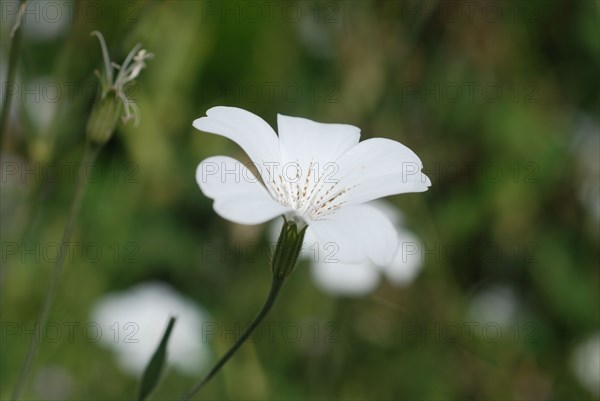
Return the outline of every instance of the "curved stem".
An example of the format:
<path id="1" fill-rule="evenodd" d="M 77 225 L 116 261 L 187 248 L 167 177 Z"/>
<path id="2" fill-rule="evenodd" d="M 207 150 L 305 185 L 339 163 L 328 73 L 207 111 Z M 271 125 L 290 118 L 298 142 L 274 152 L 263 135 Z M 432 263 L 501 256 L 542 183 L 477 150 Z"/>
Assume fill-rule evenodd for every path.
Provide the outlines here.
<path id="1" fill-rule="evenodd" d="M 0 150 L 2 149 L 4 133 L 8 124 L 13 94 L 15 89 L 11 87 L 15 77 L 17 63 L 19 54 L 22 32 L 21 26 L 21 21 L 25 11 L 27 0 L 20 0 L 19 11 L 16 17 L 16 20 L 10 34 L 10 44 L 8 69 L 6 79 L 4 86 L 4 92 L 2 101 L 2 108 L 0 112 Z"/>
<path id="2" fill-rule="evenodd" d="M 208 382 L 225 364 L 248 338 L 259 325 L 273 305 L 285 279 L 284 277 L 273 277 L 271 288 L 268 296 L 263 306 L 251 323 L 246 328 L 230 349 L 225 353 L 208 373 L 183 396 L 182 401 L 188 400 Z"/>
<path id="3" fill-rule="evenodd" d="M 39 330 L 43 330 L 47 322 L 53 301 L 56 295 L 59 284 L 63 264 L 68 245 L 78 216 L 80 211 L 86 187 L 88 182 L 85 176 L 85 172 L 89 164 L 93 162 L 98 154 L 99 148 L 87 142 L 85 152 L 79 170 L 75 193 L 71 205 L 61 244 L 60 252 L 54 264 L 49 283 L 36 326 Z M 22 367 L 12 395 L 12 400 L 15 401 L 19 400 L 24 389 L 38 346 L 38 339 L 36 335 L 32 335 L 25 360 Z"/>

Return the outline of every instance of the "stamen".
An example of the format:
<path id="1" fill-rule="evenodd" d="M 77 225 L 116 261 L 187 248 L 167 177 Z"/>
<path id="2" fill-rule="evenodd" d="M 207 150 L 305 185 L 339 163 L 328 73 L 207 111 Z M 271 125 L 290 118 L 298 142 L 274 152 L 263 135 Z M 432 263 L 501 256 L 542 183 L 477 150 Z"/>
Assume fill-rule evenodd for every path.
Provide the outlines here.
<path id="1" fill-rule="evenodd" d="M 295 213 L 302 218 L 307 218 L 311 220 L 318 220 L 333 213 L 346 203 L 343 199 L 344 195 L 350 191 L 351 187 L 339 187 L 337 182 L 327 185 L 326 181 L 323 174 L 314 174 L 313 169 L 316 164 L 315 160 L 311 160 L 308 171 L 304 180 L 301 180 L 300 168 L 296 171 L 295 183 L 285 179 L 282 174 L 277 174 L 277 180 L 272 174 L 267 182 L 267 189 L 278 202 L 295 210 Z M 312 178 L 316 178 L 313 185 Z M 299 160 L 297 165 L 300 166 Z"/>

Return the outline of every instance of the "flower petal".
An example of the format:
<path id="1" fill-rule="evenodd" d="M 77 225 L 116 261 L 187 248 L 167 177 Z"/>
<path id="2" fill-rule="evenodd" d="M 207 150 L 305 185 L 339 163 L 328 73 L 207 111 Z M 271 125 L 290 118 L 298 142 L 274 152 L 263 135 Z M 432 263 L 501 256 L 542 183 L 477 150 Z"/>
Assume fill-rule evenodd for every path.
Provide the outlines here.
<path id="1" fill-rule="evenodd" d="M 333 214 L 329 215 L 327 219 L 318 220 L 310 223 L 309 228 L 319 241 L 320 248 L 329 253 L 329 261 L 339 261 L 347 263 L 361 263 L 368 259 L 377 265 L 387 265 L 392 261 L 397 252 L 398 242 L 397 234 L 392 224 L 384 214 L 374 207 L 369 205 L 354 205 L 342 208 Z"/>
<path id="2" fill-rule="evenodd" d="M 306 160 L 310 161 L 311 159 L 317 162 L 332 162 L 342 155 L 358 143 L 360 138 L 360 129 L 352 125 L 342 124 L 320 123 L 304 118 L 287 116 L 278 114 L 278 129 L 281 151 L 286 153 L 286 161 Z"/>
<path id="3" fill-rule="evenodd" d="M 345 196 L 344 201 L 349 204 L 359 204 L 390 195 L 405 193 L 426 191 L 431 184 L 429 178 L 421 172 L 422 162 L 414 152 L 399 142 L 383 138 L 373 138 L 364 141 L 353 147 L 336 161 L 338 171 L 335 176 L 338 186 L 349 189 Z"/>
<path id="4" fill-rule="evenodd" d="M 367 203 L 376 208 L 384 214 L 392 223 L 396 228 L 400 227 L 403 222 L 404 218 L 402 211 L 398 209 L 395 205 L 386 200 L 378 199 Z"/>
<path id="5" fill-rule="evenodd" d="M 319 177 L 325 177 L 337 171 L 334 161 L 358 143 L 360 138 L 360 129 L 352 125 L 340 124 L 319 123 L 305 118 L 293 117 L 278 114 L 278 129 L 282 162 L 283 176 L 293 183 L 295 179 L 308 185 L 307 190 L 318 181 Z M 296 170 L 290 169 L 290 164 L 297 164 Z"/>
<path id="6" fill-rule="evenodd" d="M 208 158 L 201 162 L 196 171 L 196 179 L 203 193 L 208 197 L 214 200 L 213 208 L 217 214 L 226 219 L 241 224 L 260 224 L 288 211 L 290 209 L 275 201 L 256 177 L 240 162 L 232 158 L 223 156 L 216 156 Z"/>
<path id="7" fill-rule="evenodd" d="M 270 125 L 261 118 L 245 110 L 233 107 L 218 106 L 212 108 L 207 111 L 207 117 L 198 118 L 193 122 L 193 126 L 199 130 L 223 136 L 230 139 L 235 142 L 245 151 L 252 161 L 262 166 L 266 163 L 278 163 L 280 160 L 279 147 L 277 135 Z"/>
<path id="8" fill-rule="evenodd" d="M 391 282 L 398 285 L 407 285 L 414 281 L 422 266 L 422 244 L 416 236 L 407 230 L 401 228 L 397 229 L 399 246 L 397 254 L 391 264 L 380 267 Z"/>
<path id="9" fill-rule="evenodd" d="M 339 262 L 331 263 L 326 263 L 320 260 L 311 264 L 311 269 L 313 277 L 318 286 L 327 292 L 334 294 L 353 296 L 361 296 L 369 294 L 375 290 L 380 280 L 380 274 L 376 267 L 366 263 L 360 264 L 348 264 Z"/>

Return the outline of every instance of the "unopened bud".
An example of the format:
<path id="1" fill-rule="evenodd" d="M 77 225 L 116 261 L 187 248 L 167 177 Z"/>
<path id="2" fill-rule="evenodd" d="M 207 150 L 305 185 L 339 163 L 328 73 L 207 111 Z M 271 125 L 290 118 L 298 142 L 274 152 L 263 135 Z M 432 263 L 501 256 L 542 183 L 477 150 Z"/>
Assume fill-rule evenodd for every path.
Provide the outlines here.
<path id="1" fill-rule="evenodd" d="M 139 120 L 139 109 L 133 100 L 129 99 L 125 91 L 126 85 L 134 81 L 146 65 L 145 61 L 152 58 L 153 54 L 148 52 L 138 44 L 129 52 L 122 65 L 118 65 L 110 60 L 107 47 L 102 34 L 96 30 L 91 33 L 99 39 L 104 65 L 104 73 L 96 71 L 101 87 L 101 95 L 94 105 L 88 124 L 87 133 L 89 139 L 94 145 L 102 146 L 112 137 L 119 119 L 121 116 L 124 123 L 132 119 L 138 124 Z M 115 77 L 115 68 L 118 72 Z"/>
<path id="2" fill-rule="evenodd" d="M 294 220 L 286 220 L 283 226 L 273 255 L 271 267 L 274 276 L 278 278 L 284 278 L 288 276 L 294 271 L 302 246 L 307 226 L 303 225 L 299 226 Z"/>
<path id="3" fill-rule="evenodd" d="M 101 96 L 95 103 L 88 121 L 87 132 L 88 139 L 93 143 L 100 146 L 104 145 L 112 136 L 116 128 L 120 116 L 122 112 L 122 105 L 115 93 L 112 91 L 103 96 Z"/>

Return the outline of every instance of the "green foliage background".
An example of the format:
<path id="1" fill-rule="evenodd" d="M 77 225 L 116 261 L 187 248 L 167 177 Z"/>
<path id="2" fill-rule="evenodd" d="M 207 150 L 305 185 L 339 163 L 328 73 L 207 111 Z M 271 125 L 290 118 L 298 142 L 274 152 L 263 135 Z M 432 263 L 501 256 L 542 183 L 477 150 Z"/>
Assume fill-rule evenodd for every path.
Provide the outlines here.
<path id="1" fill-rule="evenodd" d="M 598 102 L 599 40 L 598 1 L 419 2 L 361 1 L 332 2 L 77 1 L 66 29 L 57 35 L 37 36 L 24 32 L 17 82 L 33 85 L 42 79 L 62 85 L 63 93 L 50 105 L 35 101 L 35 95 L 16 94 L 2 160 L 26 160 L 32 167 L 80 161 L 96 80 L 92 71 L 101 67 L 101 54 L 92 29 L 104 33 L 113 59 L 119 62 L 138 41 L 156 55 L 137 82 L 134 95 L 141 112 L 140 126 L 122 125 L 100 155 L 103 175 L 89 185 L 73 241 L 100 243 L 105 250 L 113 244 L 134 244 L 132 258 L 103 258 L 95 264 L 80 258 L 67 264 L 50 321 L 88 322 L 91 306 L 104 294 L 150 280 L 162 280 L 199 303 L 218 321 L 247 322 L 259 307 L 271 283 L 267 253 L 251 260 L 235 252 L 235 245 L 268 240 L 267 226 L 241 227 L 220 219 L 198 188 L 193 175 L 198 162 L 209 156 L 225 154 L 243 159 L 247 156 L 228 140 L 194 131 L 190 123 L 213 105 L 239 106 L 259 115 L 275 127 L 277 113 L 307 117 L 316 121 L 349 123 L 362 128 L 362 139 L 378 136 L 399 140 L 420 155 L 433 184 L 428 192 L 390 198 L 405 214 L 406 225 L 422 239 L 427 250 L 423 270 L 414 284 L 401 289 L 384 282 L 373 295 L 362 298 L 335 297 L 316 287 L 304 262 L 288 281 L 269 319 L 284 322 L 315 321 L 336 323 L 335 342 L 299 344 L 261 341 L 246 345 L 197 399 L 342 399 L 346 400 L 557 399 L 594 399 L 572 373 L 570 355 L 576 345 L 599 330 Z M 59 242 L 74 188 L 73 180 L 30 179 L 2 183 L 2 242 L 30 245 Z M 96 343 L 60 341 L 42 344 L 34 368 L 60 365 L 75 378 L 71 400 L 132 399 L 139 381 L 120 372 L 113 356 Z M 469 322 L 469 304 L 480 289 L 496 285 L 510 287 L 519 301 L 516 318 L 497 341 L 478 335 L 451 340 L 422 333 L 406 336 L 407 323 L 430 329 Z M 34 325 L 52 264 L 35 258 L 6 254 L 2 248 L 2 321 Z M 0 356 L 1 399 L 8 399 L 28 344 L 22 338 L 3 335 Z M 193 382 L 170 369 L 152 399 L 173 399 Z M 11 17 L 2 17 L 3 79 Z M 214 340 L 210 345 L 215 356 L 223 353 L 228 344 Z M 222 253 L 206 256 L 205 244 L 217 244 Z M 596 206 L 589 208 L 582 200 L 586 188 Z M 26 397 L 44 399 L 29 385 Z M 85 16 L 91 6 L 100 13 Z M 491 4 L 502 12 L 494 15 Z"/>

